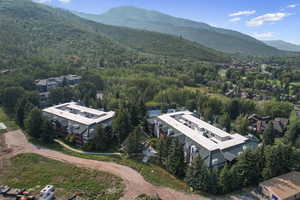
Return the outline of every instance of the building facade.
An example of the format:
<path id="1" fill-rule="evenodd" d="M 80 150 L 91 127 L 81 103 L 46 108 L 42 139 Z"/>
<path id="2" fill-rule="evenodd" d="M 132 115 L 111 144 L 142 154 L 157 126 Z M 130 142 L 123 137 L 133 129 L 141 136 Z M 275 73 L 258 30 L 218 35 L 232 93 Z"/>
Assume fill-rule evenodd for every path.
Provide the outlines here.
<path id="1" fill-rule="evenodd" d="M 75 140 L 78 145 L 82 145 L 94 137 L 96 130 L 97 125 L 101 124 L 103 128 L 111 126 L 112 120 L 115 114 L 116 113 L 112 111 L 106 112 L 86 107 L 82 106 L 75 102 L 66 103 L 50 107 L 43 110 L 43 115 L 47 117 L 51 121 L 55 123 L 59 133 L 63 136 L 74 136 Z"/>
<path id="2" fill-rule="evenodd" d="M 158 116 L 155 125 L 155 132 L 157 137 L 163 137 L 167 136 L 172 137 L 176 137 L 184 146 L 185 160 L 190 163 L 196 157 L 200 155 L 201 157 L 209 168 L 218 168 L 224 166 L 226 162 L 231 162 L 244 151 L 249 148 L 254 149 L 257 147 L 258 143 L 254 138 L 246 137 L 239 134 L 230 134 L 198 118 L 192 112 L 187 111 L 170 113 Z"/>
<path id="3" fill-rule="evenodd" d="M 35 82 L 36 87 L 39 92 L 40 100 L 40 104 L 43 105 L 47 105 L 48 103 L 49 96 L 50 90 L 56 88 L 66 86 L 72 86 L 77 84 L 81 82 L 82 77 L 81 76 L 73 75 L 65 75 L 67 76 L 53 77 L 47 79 L 43 79 L 37 80 Z"/>

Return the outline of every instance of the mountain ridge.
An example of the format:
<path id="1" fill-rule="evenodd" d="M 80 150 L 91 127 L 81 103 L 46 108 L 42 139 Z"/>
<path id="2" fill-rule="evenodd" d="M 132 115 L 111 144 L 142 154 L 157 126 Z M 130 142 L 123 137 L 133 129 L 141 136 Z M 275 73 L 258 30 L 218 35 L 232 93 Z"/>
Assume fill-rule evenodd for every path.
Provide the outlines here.
<path id="1" fill-rule="evenodd" d="M 267 40 L 263 41 L 263 42 L 270 46 L 272 46 L 278 49 L 287 51 L 291 51 L 300 52 L 300 45 L 295 44 L 281 40 Z"/>
<path id="2" fill-rule="evenodd" d="M 212 49 L 209 49 L 196 43 L 177 37 L 159 33 L 137 30 L 129 28 L 106 25 L 98 23 L 78 17 L 69 11 L 40 4 L 27 0 L 0 0 L 0 16 L 1 20 L 0 27 L 0 67 L 20 65 L 27 65 L 26 61 L 38 58 L 46 58 L 51 61 L 61 64 L 67 62 L 75 62 L 79 65 L 92 66 L 102 66 L 105 62 L 113 66 L 126 65 L 129 61 L 134 63 L 139 59 L 145 55 L 162 56 L 218 62 L 225 62 L 229 60 L 229 57 Z"/>
<path id="3" fill-rule="evenodd" d="M 123 26 L 128 27 L 145 30 L 153 31 L 170 34 L 182 37 L 189 40 L 194 41 L 204 46 L 228 53 L 239 53 L 258 56 L 281 56 L 289 53 L 269 46 L 262 42 L 252 37 L 236 31 L 213 27 L 207 24 L 186 19 L 175 17 L 156 11 L 152 11 L 140 8 L 129 6 L 120 6 L 122 7 L 113 8 L 106 12 L 98 15 L 96 14 L 89 14 L 73 11 L 73 13 L 81 17 L 101 23 L 119 26 Z"/>

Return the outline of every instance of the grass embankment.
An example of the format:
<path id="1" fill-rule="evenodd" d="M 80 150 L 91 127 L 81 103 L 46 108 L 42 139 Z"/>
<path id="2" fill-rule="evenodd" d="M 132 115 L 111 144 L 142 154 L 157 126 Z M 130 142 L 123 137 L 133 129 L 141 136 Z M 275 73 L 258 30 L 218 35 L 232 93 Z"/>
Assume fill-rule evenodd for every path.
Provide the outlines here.
<path id="1" fill-rule="evenodd" d="M 3 123 L 7 126 L 8 130 L 8 131 L 14 130 L 18 129 L 18 127 L 16 123 L 12 120 L 9 119 L 9 118 L 4 111 L 3 108 L 0 107 L 0 124 L 1 122 Z M 0 130 L 0 134 L 6 132 L 7 130 Z"/>
<path id="2" fill-rule="evenodd" d="M 140 160 L 131 159 L 126 156 L 111 156 L 91 155 L 83 154 L 74 152 L 67 149 L 57 143 L 51 144 L 46 145 L 35 139 L 30 138 L 29 141 L 34 144 L 41 146 L 45 146 L 48 148 L 70 155 L 77 157 L 88 159 L 103 161 L 109 162 L 113 162 L 130 167 L 134 169 L 140 173 L 145 179 L 147 181 L 154 185 L 172 188 L 172 189 L 180 191 L 188 191 L 187 185 L 182 181 L 173 176 L 162 168 L 156 165 L 150 163 L 144 163 Z"/>
<path id="3" fill-rule="evenodd" d="M 183 191 L 187 191 L 187 187 L 185 183 L 182 181 L 173 176 L 165 170 L 158 166 L 153 164 L 146 164 L 139 160 L 130 159 L 125 156 L 108 156 L 90 155 L 82 154 L 73 152 L 65 148 L 61 147 L 59 147 L 55 145 L 55 149 L 67 154 L 78 157 L 95 160 L 113 162 L 130 167 L 134 169 L 140 173 L 145 179 L 147 181 L 155 185 L 160 186 L 168 187 L 176 190 Z"/>
<path id="4" fill-rule="evenodd" d="M 67 199 L 75 193 L 81 193 L 83 199 L 96 200 L 116 200 L 121 197 L 124 186 L 121 179 L 108 173 L 85 169 L 77 167 L 57 161 L 48 159 L 38 155 L 32 154 L 23 154 L 15 157 L 10 160 L 10 166 L 0 172 L 0 184 L 5 184 L 12 187 L 21 188 L 32 189 L 35 194 L 39 192 L 45 185 L 51 184 L 56 187 L 56 195 L 58 199 Z"/>

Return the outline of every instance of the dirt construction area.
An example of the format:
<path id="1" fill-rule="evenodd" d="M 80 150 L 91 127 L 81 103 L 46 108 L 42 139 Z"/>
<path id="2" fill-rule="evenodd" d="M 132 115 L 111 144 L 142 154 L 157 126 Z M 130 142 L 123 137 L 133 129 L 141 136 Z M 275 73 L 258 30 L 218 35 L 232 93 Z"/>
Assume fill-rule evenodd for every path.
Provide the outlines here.
<path id="1" fill-rule="evenodd" d="M 123 197 L 121 197 L 121 200 L 133 200 L 139 195 L 144 193 L 146 194 L 153 195 L 157 194 L 164 200 L 204 200 L 208 198 L 197 195 L 193 195 L 180 192 L 167 188 L 155 186 L 145 181 L 143 177 L 136 171 L 126 166 L 125 166 L 110 162 L 105 162 L 93 160 L 85 159 L 64 154 L 60 152 L 48 149 L 35 146 L 29 143 L 28 142 L 24 134 L 19 130 L 2 134 L 0 137 L 0 142 L 2 142 L 2 147 L 0 144 L 0 163 L 4 164 L 6 160 L 19 154 L 26 153 L 32 153 L 36 154 L 52 159 L 64 162 L 75 165 L 79 167 L 87 168 L 97 170 L 109 172 L 123 179 L 125 186 Z M 1 170 L 1 164 L 0 165 Z"/>

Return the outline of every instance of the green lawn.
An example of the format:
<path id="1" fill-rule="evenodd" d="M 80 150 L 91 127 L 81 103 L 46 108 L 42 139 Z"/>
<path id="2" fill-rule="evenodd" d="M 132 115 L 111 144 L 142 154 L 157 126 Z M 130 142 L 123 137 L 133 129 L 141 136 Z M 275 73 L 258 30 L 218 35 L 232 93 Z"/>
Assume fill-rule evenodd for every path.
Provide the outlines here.
<path id="1" fill-rule="evenodd" d="M 21 188 L 32 189 L 34 193 L 38 193 L 42 188 L 44 186 L 50 184 L 54 185 L 56 189 L 56 196 L 60 199 L 66 199 L 77 192 L 82 194 L 83 199 L 92 200 L 116 200 L 121 198 L 124 187 L 121 179 L 109 173 L 90 170 L 81 168 L 68 164 L 53 160 L 48 159 L 38 155 L 32 154 L 23 154 L 15 157 L 10 160 L 10 165 L 5 169 L 0 171 L 0 184 L 6 184 L 12 187 Z"/>
<path id="2" fill-rule="evenodd" d="M 18 127 L 16 123 L 12 120 L 9 119 L 9 118 L 1 107 L 0 108 L 0 122 L 3 122 L 8 128 L 8 130 L 14 130 L 18 129 Z M 0 129 L 0 134 L 4 132 L 3 130 L 1 131 Z"/>

